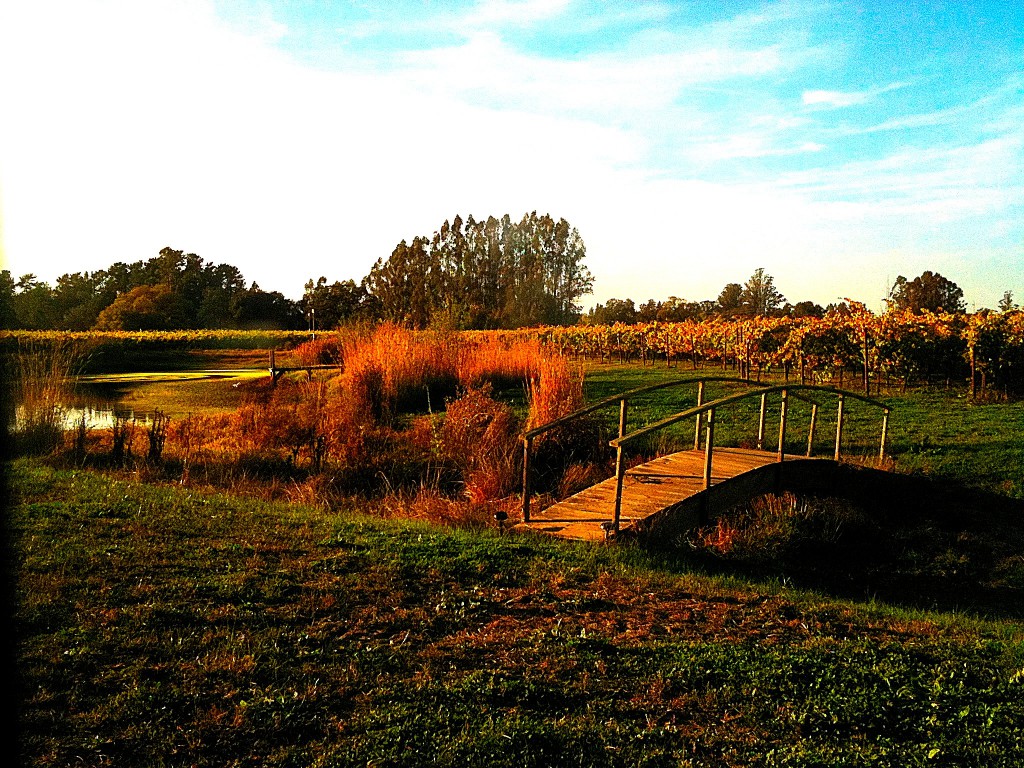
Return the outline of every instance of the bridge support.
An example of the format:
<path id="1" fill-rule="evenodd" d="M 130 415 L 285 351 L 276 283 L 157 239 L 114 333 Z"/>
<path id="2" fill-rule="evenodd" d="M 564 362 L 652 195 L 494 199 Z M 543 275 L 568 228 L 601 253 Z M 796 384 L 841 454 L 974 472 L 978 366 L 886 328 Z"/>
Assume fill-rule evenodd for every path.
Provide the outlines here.
<path id="1" fill-rule="evenodd" d="M 524 439 L 523 473 L 522 482 L 522 514 L 524 523 L 530 522 L 530 474 L 529 470 L 530 464 L 530 458 L 532 451 L 532 437 L 528 435 Z"/>

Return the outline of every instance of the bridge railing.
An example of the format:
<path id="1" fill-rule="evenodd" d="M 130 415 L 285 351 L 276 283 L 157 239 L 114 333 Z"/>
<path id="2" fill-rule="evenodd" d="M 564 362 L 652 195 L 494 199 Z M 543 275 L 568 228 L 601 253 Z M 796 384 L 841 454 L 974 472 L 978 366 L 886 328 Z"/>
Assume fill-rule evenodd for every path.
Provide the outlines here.
<path id="1" fill-rule="evenodd" d="M 529 522 L 530 516 L 531 475 L 530 468 L 534 440 L 547 432 L 576 421 L 587 415 L 614 405 L 619 405 L 618 439 L 622 439 L 626 433 L 628 406 L 629 401 L 637 396 L 663 389 L 696 384 L 698 388 L 697 395 L 697 406 L 703 404 L 706 383 L 726 382 L 751 387 L 764 388 L 760 385 L 740 378 L 725 376 L 712 376 L 706 377 L 674 380 L 632 389 L 603 399 L 562 417 L 529 430 L 522 437 L 524 447 L 522 485 L 522 513 L 524 522 Z M 700 446 L 701 420 L 699 416 L 695 429 L 694 446 L 695 450 Z"/>
<path id="2" fill-rule="evenodd" d="M 815 399 L 799 393 L 813 392 L 837 396 L 838 400 L 834 455 L 834 460 L 838 462 L 841 458 L 845 403 L 848 397 L 882 409 L 882 419 L 879 458 L 884 459 L 887 438 L 890 409 L 883 403 L 866 396 L 830 387 L 811 385 L 779 385 L 731 395 L 679 412 L 628 434 L 621 434 L 609 443 L 616 451 L 616 490 L 612 529 L 617 533 L 620 522 L 623 484 L 625 473 L 625 447 L 639 439 L 689 418 L 697 419 L 698 438 L 702 419 L 706 426 L 703 481 L 705 491 L 711 487 L 715 434 L 715 413 L 722 407 L 753 397 L 761 397 L 757 448 L 763 450 L 768 395 L 781 393 L 777 455 L 778 463 L 785 460 L 785 443 L 790 396 L 812 404 L 811 420 L 806 455 L 811 456 L 819 404 Z M 699 449 L 699 438 L 694 447 Z"/>

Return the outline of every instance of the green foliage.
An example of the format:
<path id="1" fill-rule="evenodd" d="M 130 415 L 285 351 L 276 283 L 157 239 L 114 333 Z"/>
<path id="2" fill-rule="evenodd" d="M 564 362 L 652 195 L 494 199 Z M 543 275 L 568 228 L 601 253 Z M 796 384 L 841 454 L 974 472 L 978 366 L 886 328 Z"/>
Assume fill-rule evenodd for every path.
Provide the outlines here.
<path id="1" fill-rule="evenodd" d="M 927 271 L 910 281 L 900 274 L 890 291 L 889 302 L 896 310 L 906 310 L 918 313 L 923 311 L 956 313 L 965 311 L 966 307 L 961 288 L 940 274 Z"/>
<path id="2" fill-rule="evenodd" d="M 584 264 L 585 247 L 579 233 L 562 218 L 556 222 L 548 215 L 539 216 L 533 211 L 514 224 L 507 214 L 500 220 L 490 217 L 482 223 L 456 216 L 451 225 L 446 221 L 432 238 L 417 236 L 410 243 L 400 242 L 388 259 L 377 260 L 365 282 L 371 295 L 378 304 L 383 318 L 418 330 L 429 326 L 462 329 L 484 329 L 573 324 L 580 318 L 579 298 L 590 292 L 593 280 Z"/>

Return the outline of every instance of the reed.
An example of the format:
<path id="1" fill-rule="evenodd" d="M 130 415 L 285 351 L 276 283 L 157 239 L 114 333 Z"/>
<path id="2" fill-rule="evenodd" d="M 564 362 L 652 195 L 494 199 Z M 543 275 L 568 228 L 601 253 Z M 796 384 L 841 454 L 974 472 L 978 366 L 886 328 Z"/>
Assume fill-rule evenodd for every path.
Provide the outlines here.
<path id="1" fill-rule="evenodd" d="M 83 361 L 80 345 L 72 340 L 60 341 L 54 340 L 48 344 L 37 344 L 30 339 L 19 343 L 14 360 L 14 401 L 16 405 L 14 428 L 15 448 L 21 454 L 49 454 L 62 446 L 67 414 L 65 405 L 72 391 L 72 379 Z"/>

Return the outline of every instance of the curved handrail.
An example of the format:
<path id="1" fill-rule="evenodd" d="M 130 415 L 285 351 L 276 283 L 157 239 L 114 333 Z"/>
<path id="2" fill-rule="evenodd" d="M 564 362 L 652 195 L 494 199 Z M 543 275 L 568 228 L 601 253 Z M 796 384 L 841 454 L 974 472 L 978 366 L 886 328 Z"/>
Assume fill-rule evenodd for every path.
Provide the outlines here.
<path id="1" fill-rule="evenodd" d="M 523 440 L 529 440 L 559 426 L 563 425 L 604 407 L 619 403 L 641 394 L 661 389 L 690 384 L 699 384 L 711 382 L 726 382 L 761 387 L 762 385 L 735 377 L 714 376 L 707 377 L 680 379 L 632 389 L 603 399 L 564 416 L 529 430 L 522 435 Z"/>
<path id="2" fill-rule="evenodd" d="M 752 397 L 796 390 L 807 391 L 819 391 L 845 398 L 853 398 L 880 408 L 887 414 L 890 410 L 888 406 L 878 400 L 856 393 L 818 385 L 809 385 L 796 384 L 792 385 L 780 385 L 765 387 L 755 390 L 733 394 L 677 413 L 630 433 L 611 440 L 609 445 L 615 449 L 634 440 L 688 418 L 710 412 L 719 407 Z M 810 398 L 802 397 L 798 398 L 814 404 Z"/>
<path id="3" fill-rule="evenodd" d="M 747 386 L 762 386 L 747 380 L 731 376 L 709 376 L 707 377 L 679 379 L 636 388 L 608 397 L 527 431 L 521 437 L 524 446 L 522 484 L 522 510 L 524 523 L 529 521 L 530 507 L 530 457 L 533 440 L 540 435 L 571 422 L 600 409 L 615 404 L 620 406 L 619 431 L 620 438 L 625 433 L 627 404 L 631 398 L 656 390 L 691 384 L 698 385 L 698 402 L 702 401 L 704 384 L 711 382 L 721 382 L 738 383 Z M 695 448 L 699 437 L 699 423 L 695 439 Z"/>
<path id="4" fill-rule="evenodd" d="M 793 384 L 772 386 L 728 396 L 685 410 L 628 434 L 623 434 L 609 442 L 616 450 L 616 488 L 614 514 L 610 530 L 618 532 L 620 522 L 623 484 L 625 472 L 624 446 L 628 443 L 690 417 L 698 418 L 698 433 L 701 421 L 706 413 L 706 430 L 704 472 L 704 491 L 711 489 L 714 442 L 715 412 L 717 408 L 754 396 L 761 397 L 761 413 L 758 445 L 760 449 L 764 420 L 766 398 L 770 394 L 781 393 L 782 401 L 780 416 L 777 461 L 783 463 L 785 456 L 785 437 L 789 397 L 792 390 L 819 392 L 836 395 L 839 399 L 838 406 L 834 457 L 836 462 L 840 460 L 845 398 L 850 397 L 882 409 L 883 415 L 879 456 L 884 459 L 890 408 L 882 402 L 860 394 L 817 385 Z M 798 395 L 794 391 L 792 396 L 811 402 L 813 406 L 807 456 L 810 457 L 818 405 L 814 400 Z"/>
<path id="5" fill-rule="evenodd" d="M 782 393 L 779 433 L 778 462 L 783 461 L 788 400 L 790 396 L 812 404 L 812 413 L 808 440 L 807 457 L 811 455 L 819 404 L 815 399 L 799 393 L 822 393 L 839 397 L 835 444 L 835 461 L 840 460 L 845 398 L 851 398 L 882 409 L 883 416 L 879 457 L 884 459 L 890 409 L 885 403 L 861 394 L 821 385 L 791 384 L 768 386 L 735 377 L 711 376 L 675 380 L 637 388 L 606 398 L 526 432 L 522 437 L 524 445 L 523 480 L 523 521 L 529 522 L 530 483 L 529 468 L 531 447 L 534 438 L 550 430 L 571 422 L 587 414 L 616 403 L 620 404 L 619 435 L 608 443 L 616 451 L 616 496 L 613 530 L 618 530 L 621 507 L 622 484 L 624 476 L 624 447 L 629 443 L 671 425 L 692 417 L 697 419 L 694 448 L 699 449 L 701 427 L 706 424 L 707 432 L 705 443 L 705 487 L 710 487 L 716 409 L 752 397 L 761 397 L 761 409 L 758 430 L 758 449 L 763 447 L 766 402 L 768 395 Z M 630 399 L 644 393 L 687 384 L 699 384 L 697 405 L 629 433 L 625 433 L 627 404 Z M 737 383 L 753 388 L 706 403 L 701 403 L 705 382 Z"/>

